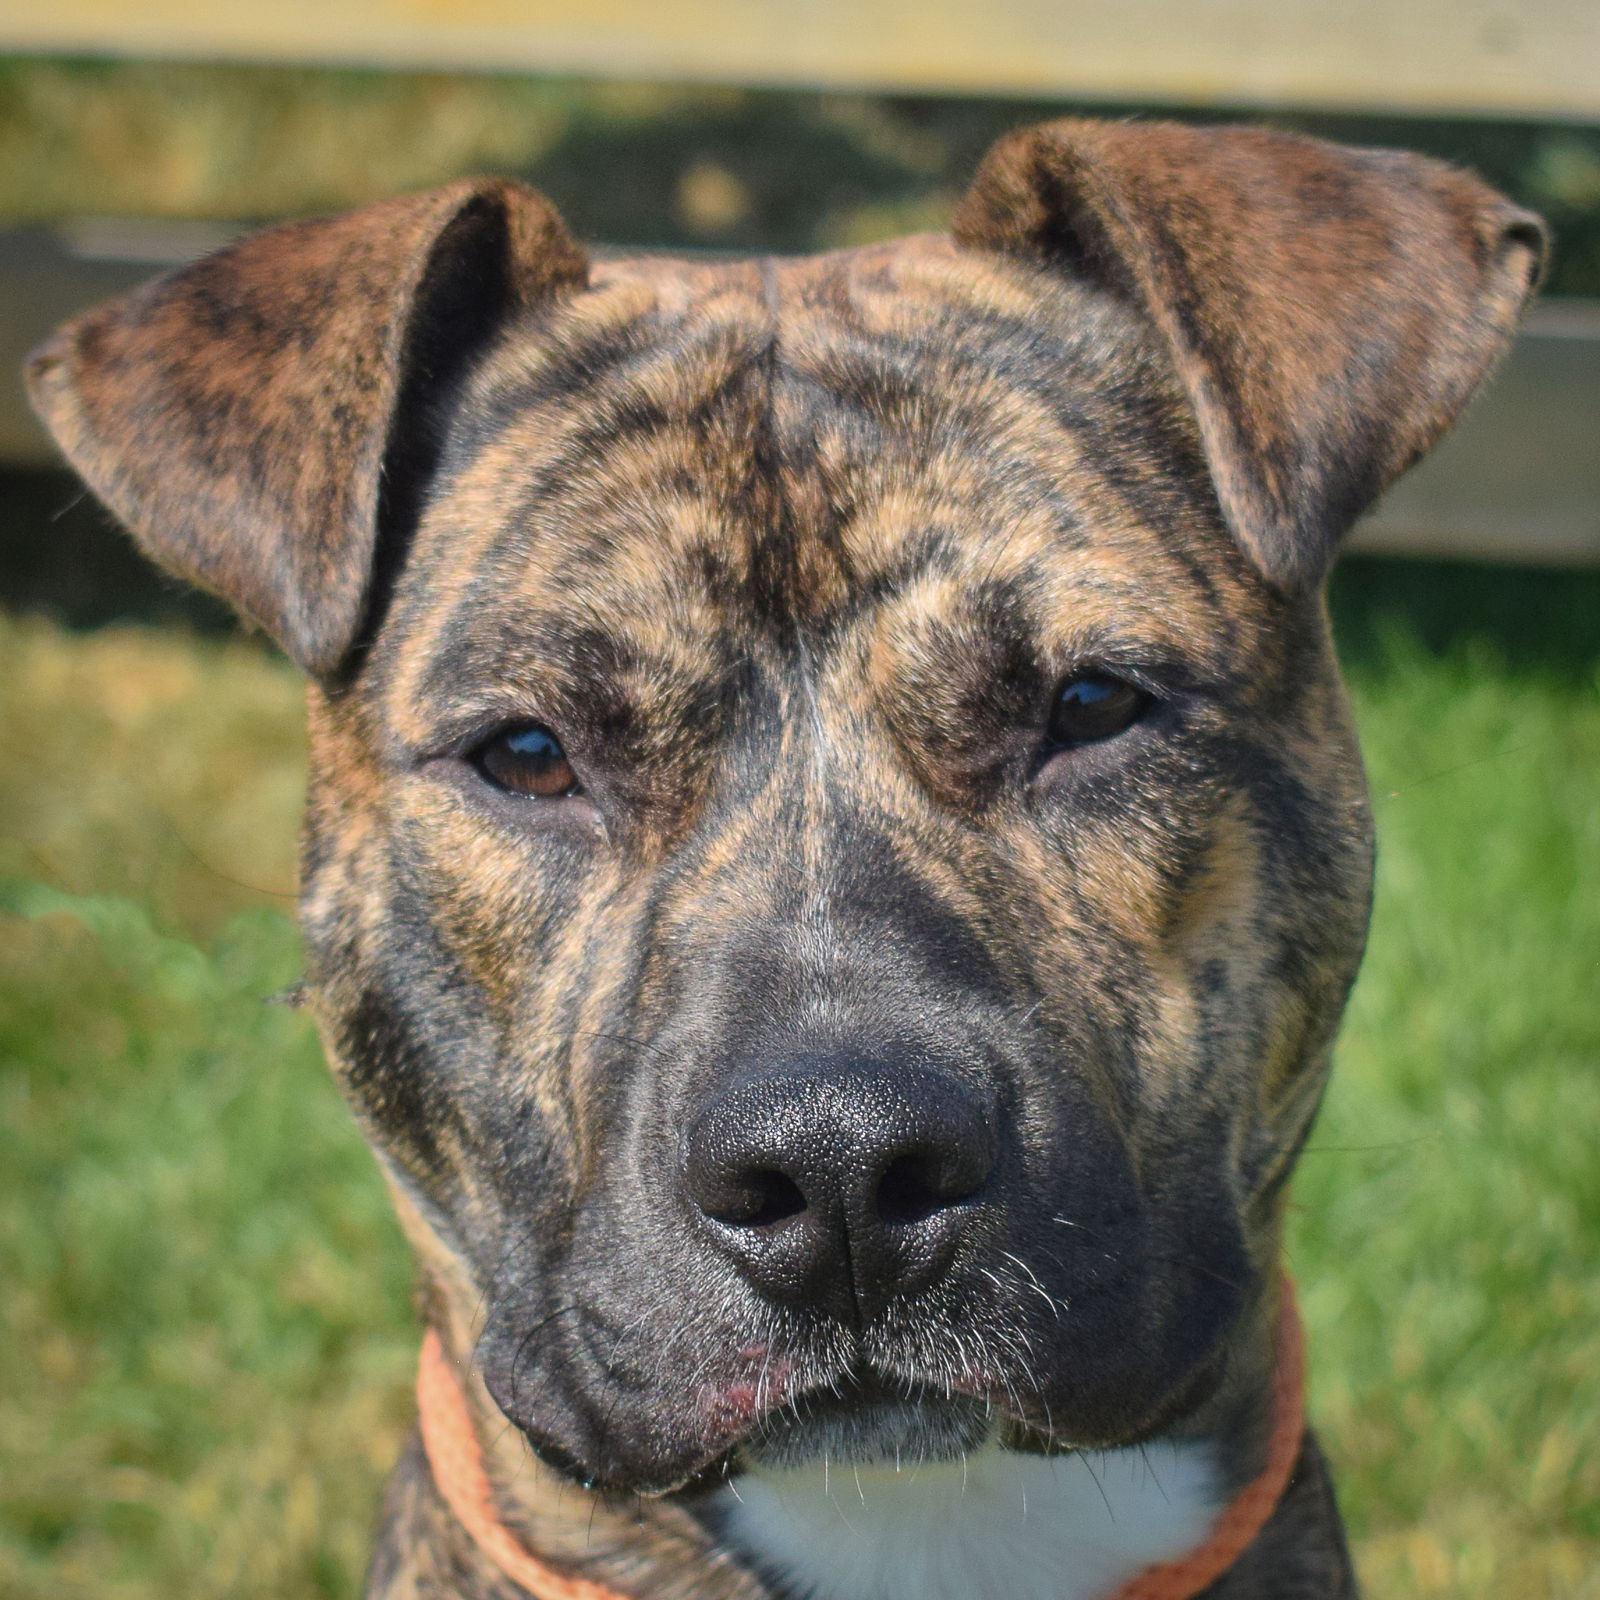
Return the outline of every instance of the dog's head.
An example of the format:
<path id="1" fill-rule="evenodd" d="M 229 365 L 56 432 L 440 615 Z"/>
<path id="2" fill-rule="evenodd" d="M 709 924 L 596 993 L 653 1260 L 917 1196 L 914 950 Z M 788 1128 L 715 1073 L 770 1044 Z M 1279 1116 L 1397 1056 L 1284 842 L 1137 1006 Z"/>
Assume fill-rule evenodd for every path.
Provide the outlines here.
<path id="1" fill-rule="evenodd" d="M 260 235 L 77 322 L 34 360 L 35 397 L 75 463 L 162 563 L 232 599 L 310 673 L 313 769 L 303 868 L 311 992 L 342 1082 L 402 1198 L 444 1321 L 471 1337 L 491 1392 L 549 1460 L 583 1480 L 656 1492 L 741 1460 L 958 1452 L 996 1428 L 1021 1448 L 1137 1440 L 1199 1405 L 1276 1260 L 1283 1185 L 1314 1111 L 1366 925 L 1371 841 L 1361 772 L 1329 646 L 1319 587 L 1339 533 L 1448 423 L 1504 346 L 1538 267 L 1540 227 L 1467 176 L 1421 159 L 1250 131 L 1065 122 L 1012 137 L 992 153 L 947 236 L 792 262 L 586 261 L 536 194 L 480 182 Z"/>

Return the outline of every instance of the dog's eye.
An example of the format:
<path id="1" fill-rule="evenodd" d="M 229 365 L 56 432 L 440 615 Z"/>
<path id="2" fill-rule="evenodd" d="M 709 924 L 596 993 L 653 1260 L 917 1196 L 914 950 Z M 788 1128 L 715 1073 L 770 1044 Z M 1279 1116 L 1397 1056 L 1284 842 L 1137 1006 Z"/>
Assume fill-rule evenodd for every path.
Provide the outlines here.
<path id="1" fill-rule="evenodd" d="M 549 729 L 533 723 L 506 727 L 474 751 L 471 759 L 483 775 L 497 787 L 521 795 L 549 799 L 565 797 L 578 791 L 578 779 L 558 739 Z"/>
<path id="2" fill-rule="evenodd" d="M 1047 736 L 1053 745 L 1068 747 L 1105 740 L 1122 732 L 1142 718 L 1154 702 L 1150 695 L 1119 679 L 1100 673 L 1086 673 L 1071 678 L 1060 688 L 1048 725 Z"/>

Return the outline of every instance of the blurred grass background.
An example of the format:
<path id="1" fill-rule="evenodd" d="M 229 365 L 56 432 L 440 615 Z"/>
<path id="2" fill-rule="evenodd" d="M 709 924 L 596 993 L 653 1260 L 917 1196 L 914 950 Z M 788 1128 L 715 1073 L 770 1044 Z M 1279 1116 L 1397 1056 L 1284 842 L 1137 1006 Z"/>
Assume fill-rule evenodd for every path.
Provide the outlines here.
<path id="1" fill-rule="evenodd" d="M 10 1600 L 351 1596 L 359 1588 L 380 1482 L 411 1420 L 409 1267 L 373 1164 L 333 1092 L 304 1018 L 261 1002 L 295 978 L 293 835 L 303 776 L 298 683 L 281 659 L 147 573 L 58 475 L 0 479 L 0 961 L 0 1590 Z M 1600 1600 L 1600 575 L 1349 560 L 1335 580 L 1335 610 L 1372 770 L 1381 842 L 1376 922 L 1329 1102 L 1297 1183 L 1292 1255 L 1314 1341 L 1314 1408 L 1337 1467 L 1368 1592 L 1375 1599 Z M 591 239 L 703 248 L 814 248 L 937 223 L 980 150 L 1005 126 L 1069 109 L 1054 105 L 241 67 L 0 60 L 0 222 L 50 222 L 97 213 L 244 220 L 344 205 L 484 167 L 522 172 L 546 188 Z M 1600 129 L 1299 115 L 1273 121 L 1465 159 L 1558 224 L 1557 290 L 1600 295 Z"/>

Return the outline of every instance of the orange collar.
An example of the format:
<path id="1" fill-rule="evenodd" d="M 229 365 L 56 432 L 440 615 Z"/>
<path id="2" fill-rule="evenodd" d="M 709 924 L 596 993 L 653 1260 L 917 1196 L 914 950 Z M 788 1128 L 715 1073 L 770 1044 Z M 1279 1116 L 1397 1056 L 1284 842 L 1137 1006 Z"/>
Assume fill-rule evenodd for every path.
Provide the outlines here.
<path id="1" fill-rule="evenodd" d="M 629 1600 L 605 1586 L 562 1573 L 531 1554 L 500 1520 L 465 1397 L 436 1332 L 428 1331 L 422 1347 L 417 1384 L 421 1432 L 432 1475 L 450 1509 L 482 1551 L 505 1576 L 538 1600 Z M 1223 1509 L 1207 1539 L 1184 1558 L 1146 1568 L 1107 1600 L 1191 1600 L 1230 1568 L 1256 1538 L 1279 1503 L 1300 1451 L 1303 1432 L 1303 1334 L 1290 1283 L 1285 1279 L 1273 1389 L 1273 1419 L 1266 1461 L 1260 1473 Z"/>

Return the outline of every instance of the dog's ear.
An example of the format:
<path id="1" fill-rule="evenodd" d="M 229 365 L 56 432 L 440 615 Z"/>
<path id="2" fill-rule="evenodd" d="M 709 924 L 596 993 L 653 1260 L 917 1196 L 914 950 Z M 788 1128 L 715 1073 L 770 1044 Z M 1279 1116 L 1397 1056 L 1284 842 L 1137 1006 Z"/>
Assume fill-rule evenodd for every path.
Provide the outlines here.
<path id="1" fill-rule="evenodd" d="M 254 236 L 84 315 L 55 334 L 29 361 L 30 398 L 72 463 L 157 562 L 190 581 L 219 593 L 271 634 L 298 665 L 324 679 L 337 676 L 360 637 L 385 578 L 380 537 L 402 536 L 438 456 L 437 413 L 449 391 L 504 319 L 586 279 L 587 264 L 547 201 L 516 182 L 484 179 L 383 203 L 340 217 L 287 224 Z"/>
<path id="2" fill-rule="evenodd" d="M 1543 224 L 1469 175 L 1430 159 L 1398 152 L 1353 149 L 1259 129 L 1067 120 L 1014 133 L 992 149 L 953 219 L 953 233 L 963 245 L 1021 255 L 1087 276 L 1139 305 L 1170 348 L 1180 382 L 1190 398 L 1224 516 L 1257 569 L 1286 589 L 1310 583 L 1327 571 L 1337 539 L 1378 494 L 1442 434 L 1509 343 L 1521 307 L 1538 280 L 1546 247 Z"/>

